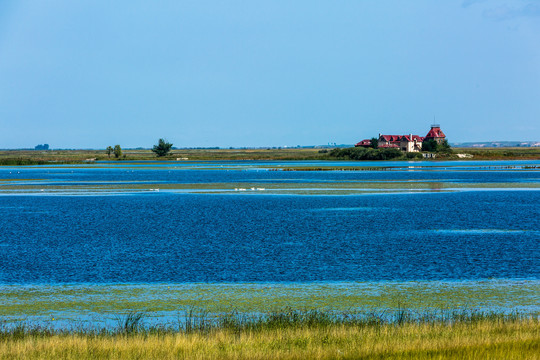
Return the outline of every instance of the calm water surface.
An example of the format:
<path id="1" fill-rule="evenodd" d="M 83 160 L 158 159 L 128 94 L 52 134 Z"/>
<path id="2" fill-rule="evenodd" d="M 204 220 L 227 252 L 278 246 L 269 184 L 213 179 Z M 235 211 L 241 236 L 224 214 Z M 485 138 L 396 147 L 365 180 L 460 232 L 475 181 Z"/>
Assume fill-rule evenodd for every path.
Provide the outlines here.
<path id="1" fill-rule="evenodd" d="M 501 188 L 488 191 L 471 191 L 337 196 L 240 194 L 129 193 L 122 195 L 63 196 L 13 195 L 0 197 L 0 283 L 5 284 L 258 282 L 408 281 L 413 280 L 540 279 L 540 191 L 524 189 L 517 191 Z M 103 164 L 85 167 L 20 167 L 0 168 L 0 179 L 21 184 L 59 184 L 72 185 L 145 182 L 154 183 L 301 182 L 392 181 L 426 181 L 468 183 L 539 183 L 540 171 L 528 168 L 540 162 L 481 162 L 381 163 L 385 167 L 369 171 L 264 171 L 270 166 L 295 165 L 307 163 L 239 162 L 185 164 Z M 381 164 L 353 162 L 350 166 L 375 166 Z"/>

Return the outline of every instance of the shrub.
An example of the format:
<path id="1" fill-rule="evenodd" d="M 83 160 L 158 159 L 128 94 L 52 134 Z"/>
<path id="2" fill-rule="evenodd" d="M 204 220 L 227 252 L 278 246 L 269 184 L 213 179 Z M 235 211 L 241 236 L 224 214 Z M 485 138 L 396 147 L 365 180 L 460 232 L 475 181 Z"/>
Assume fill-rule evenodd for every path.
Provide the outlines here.
<path id="1" fill-rule="evenodd" d="M 334 149 L 329 153 L 329 157 L 340 159 L 349 160 L 387 160 L 399 158 L 403 156 L 403 153 L 398 149 L 380 149 L 366 148 L 356 147 L 354 148 Z"/>
<path id="2" fill-rule="evenodd" d="M 160 137 L 158 144 L 153 146 L 152 151 L 159 157 L 165 156 L 169 153 L 171 149 L 173 144 L 168 142 Z"/>
<path id="3" fill-rule="evenodd" d="M 406 154 L 406 158 L 409 159 L 423 159 L 423 155 L 421 153 L 417 152 L 407 152 Z"/>

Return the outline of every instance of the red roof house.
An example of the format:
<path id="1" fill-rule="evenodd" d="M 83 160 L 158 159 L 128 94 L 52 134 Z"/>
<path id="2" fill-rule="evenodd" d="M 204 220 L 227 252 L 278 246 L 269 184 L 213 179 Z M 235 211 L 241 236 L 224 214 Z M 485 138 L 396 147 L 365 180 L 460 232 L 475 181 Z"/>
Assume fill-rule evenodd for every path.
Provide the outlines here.
<path id="1" fill-rule="evenodd" d="M 440 125 L 432 125 L 430 130 L 426 136 L 422 137 L 418 135 L 387 135 L 379 134 L 378 141 L 378 148 L 397 148 L 407 152 L 417 152 L 422 151 L 422 143 L 427 139 L 433 139 L 439 143 L 443 142 L 446 137 L 440 128 Z M 354 145 L 357 147 L 371 147 L 371 139 L 365 139 Z"/>
<path id="2" fill-rule="evenodd" d="M 355 144 L 355 147 L 366 147 L 364 148 L 370 147 L 372 146 L 371 141 L 371 139 L 365 139 Z"/>

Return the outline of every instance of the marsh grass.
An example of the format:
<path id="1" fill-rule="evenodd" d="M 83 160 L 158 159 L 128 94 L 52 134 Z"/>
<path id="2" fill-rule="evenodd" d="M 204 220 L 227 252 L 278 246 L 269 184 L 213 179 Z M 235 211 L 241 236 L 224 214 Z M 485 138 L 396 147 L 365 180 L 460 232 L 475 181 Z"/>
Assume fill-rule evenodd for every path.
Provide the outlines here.
<path id="1" fill-rule="evenodd" d="M 233 311 L 215 316 L 205 311 L 194 308 L 185 310 L 175 326 L 143 326 L 145 315 L 141 313 L 126 313 L 119 317 L 119 326 L 114 329 L 86 329 L 57 330 L 37 325 L 19 324 L 9 327 L 3 326 L 0 331 L 0 359 L 115 359 L 126 358 L 171 359 L 175 358 L 248 359 L 355 358 L 375 359 L 390 358 L 422 359 L 439 358 L 504 358 L 533 359 L 540 352 L 540 323 L 537 316 L 514 314 L 487 313 L 476 311 L 446 311 L 419 314 L 399 306 L 394 312 L 383 311 L 376 313 L 356 313 L 287 309 L 265 314 L 244 314 Z"/>
<path id="2" fill-rule="evenodd" d="M 25 158 L 0 158 L 0 166 L 15 166 L 36 165 L 42 165 L 47 164 L 47 161 L 39 159 Z"/>
<path id="3" fill-rule="evenodd" d="M 420 311 L 399 306 L 392 309 L 361 311 L 334 311 L 311 309 L 295 309 L 288 307 L 280 310 L 263 313 L 247 313 L 234 310 L 222 313 L 211 313 L 205 309 L 192 307 L 179 311 L 174 323 L 146 325 L 145 320 L 152 318 L 148 314 L 138 311 L 128 311 L 114 317 L 116 326 L 103 327 L 85 326 L 74 326 L 63 328 L 55 328 L 48 323 L 18 321 L 14 323 L 4 320 L 0 322 L 0 339 L 16 339 L 28 337 L 44 337 L 62 334 L 99 335 L 107 334 L 111 336 L 158 333 L 182 334 L 203 333 L 225 330 L 237 333 L 295 328 L 326 328 L 348 326 L 361 328 L 383 326 L 402 326 L 407 324 L 426 325 L 437 325 L 473 324 L 479 322 L 502 323 L 514 323 L 528 320 L 540 322 L 540 315 L 535 313 L 521 313 L 517 312 L 505 313 L 472 309 L 451 310 L 447 309 Z"/>
<path id="4" fill-rule="evenodd" d="M 130 334 L 137 333 L 144 329 L 142 322 L 144 315 L 145 314 L 141 312 L 130 311 L 123 315 L 117 317 L 118 328 L 117 332 L 121 334 Z"/>

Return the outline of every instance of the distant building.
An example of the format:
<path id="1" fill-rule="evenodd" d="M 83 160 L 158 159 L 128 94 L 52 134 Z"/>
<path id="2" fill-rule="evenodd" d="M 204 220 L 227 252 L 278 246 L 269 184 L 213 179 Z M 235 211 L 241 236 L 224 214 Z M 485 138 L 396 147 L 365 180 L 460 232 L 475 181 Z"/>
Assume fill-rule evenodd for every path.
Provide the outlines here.
<path id="1" fill-rule="evenodd" d="M 35 150 L 49 150 L 49 144 L 40 144 L 34 147 Z"/>
<path id="2" fill-rule="evenodd" d="M 368 148 L 372 146 L 371 139 L 366 139 L 356 144 L 355 143 L 355 147 L 363 147 Z"/>
<path id="3" fill-rule="evenodd" d="M 434 123 L 428 133 L 425 137 L 411 134 L 407 135 L 387 135 L 379 134 L 378 141 L 378 148 L 394 148 L 399 149 L 405 152 L 420 152 L 422 149 L 422 143 L 427 139 L 432 139 L 440 144 L 446 139 L 445 135 L 440 128 L 440 125 Z M 355 147 L 371 147 L 371 139 L 365 139 L 356 144 Z"/>

